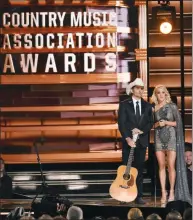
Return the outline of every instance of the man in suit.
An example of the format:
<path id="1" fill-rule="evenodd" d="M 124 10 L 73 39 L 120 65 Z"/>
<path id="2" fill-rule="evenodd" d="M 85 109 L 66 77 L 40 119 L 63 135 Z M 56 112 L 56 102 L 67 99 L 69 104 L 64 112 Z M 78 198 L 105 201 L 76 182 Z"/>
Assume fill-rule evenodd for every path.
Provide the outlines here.
<path id="1" fill-rule="evenodd" d="M 137 197 L 135 201 L 136 204 L 143 204 L 147 203 L 143 199 L 143 172 L 146 150 L 149 143 L 149 133 L 153 125 L 153 120 L 152 105 L 144 100 L 142 97 L 144 89 L 144 85 L 143 81 L 139 78 L 138 78 L 127 86 L 126 91 L 127 95 L 129 95 L 129 98 L 121 102 L 120 102 L 118 114 L 118 123 L 120 132 L 122 136 L 123 142 L 122 155 L 123 165 L 127 165 L 129 155 L 131 147 L 135 147 L 134 153 L 134 157 L 132 166 L 138 170 L 138 174 L 136 182 L 138 191 Z M 136 143 L 132 140 L 134 134 L 139 134 L 139 137 Z"/>
<path id="2" fill-rule="evenodd" d="M 185 160 L 187 168 L 187 177 L 189 189 L 191 196 L 192 194 L 192 145 L 191 143 L 185 142 Z"/>

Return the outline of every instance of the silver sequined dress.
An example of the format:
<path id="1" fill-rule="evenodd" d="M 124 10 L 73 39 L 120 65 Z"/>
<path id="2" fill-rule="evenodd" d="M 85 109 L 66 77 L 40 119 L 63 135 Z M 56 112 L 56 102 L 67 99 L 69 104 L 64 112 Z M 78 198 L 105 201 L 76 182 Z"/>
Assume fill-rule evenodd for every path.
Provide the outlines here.
<path id="1" fill-rule="evenodd" d="M 166 125 L 166 130 L 163 130 L 160 134 L 160 132 L 157 128 L 155 134 L 157 141 L 156 146 L 156 150 L 165 149 L 171 150 L 175 150 L 176 152 L 176 172 L 175 193 L 175 200 L 179 200 L 182 201 L 187 202 L 192 205 L 192 199 L 189 191 L 187 177 L 187 171 L 184 156 L 184 138 L 182 122 L 180 113 L 177 107 L 174 103 L 168 103 L 156 112 L 155 113 L 155 121 L 157 120 L 163 119 L 171 121 L 176 121 L 176 127 L 167 127 Z"/>
<path id="2" fill-rule="evenodd" d="M 162 127 L 157 127 L 155 130 L 155 150 L 158 151 L 167 150 L 176 151 L 176 132 L 175 127 L 169 126 L 166 126 Z M 166 104 L 157 111 L 155 113 L 155 120 L 156 122 L 161 120 L 161 119 L 169 121 L 175 121 L 174 115 L 171 106 L 171 104 Z"/>

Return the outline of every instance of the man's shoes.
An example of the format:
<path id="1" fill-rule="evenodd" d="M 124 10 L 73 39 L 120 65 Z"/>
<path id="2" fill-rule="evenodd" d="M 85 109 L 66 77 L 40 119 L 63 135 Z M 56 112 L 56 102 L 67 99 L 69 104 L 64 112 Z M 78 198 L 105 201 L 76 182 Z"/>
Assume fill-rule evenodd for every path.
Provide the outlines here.
<path id="1" fill-rule="evenodd" d="M 136 198 L 135 203 L 135 204 L 144 205 L 147 203 L 140 197 L 138 198 Z"/>
<path id="2" fill-rule="evenodd" d="M 124 205 L 128 203 L 126 202 L 120 201 L 120 203 L 118 204 L 123 205 Z"/>

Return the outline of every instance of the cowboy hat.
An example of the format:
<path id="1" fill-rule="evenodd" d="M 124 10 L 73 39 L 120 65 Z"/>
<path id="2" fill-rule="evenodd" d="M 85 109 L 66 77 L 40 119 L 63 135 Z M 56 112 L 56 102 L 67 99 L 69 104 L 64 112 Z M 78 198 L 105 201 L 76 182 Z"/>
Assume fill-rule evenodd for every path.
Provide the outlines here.
<path id="1" fill-rule="evenodd" d="M 139 86 L 144 87 L 144 84 L 141 78 L 136 78 L 134 81 L 127 85 L 126 90 L 127 95 L 129 95 L 131 93 L 131 89 L 135 86 Z"/>

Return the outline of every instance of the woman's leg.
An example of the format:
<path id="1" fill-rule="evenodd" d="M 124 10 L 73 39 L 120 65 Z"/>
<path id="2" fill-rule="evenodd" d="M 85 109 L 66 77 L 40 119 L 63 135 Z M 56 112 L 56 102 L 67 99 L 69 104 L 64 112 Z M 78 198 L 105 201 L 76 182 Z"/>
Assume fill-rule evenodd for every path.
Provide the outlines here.
<path id="1" fill-rule="evenodd" d="M 158 161 L 159 169 L 159 175 L 161 187 L 162 193 L 162 197 L 161 201 L 162 203 L 166 203 L 166 196 L 167 198 L 166 189 L 166 176 L 165 161 L 165 151 L 158 151 L 157 150 L 156 155 Z"/>
<path id="2" fill-rule="evenodd" d="M 176 177 L 175 163 L 176 161 L 176 152 L 174 151 L 168 151 L 167 154 L 167 158 L 168 168 L 169 176 L 170 188 L 170 192 L 169 201 L 173 201 L 174 199 L 174 189 Z"/>

